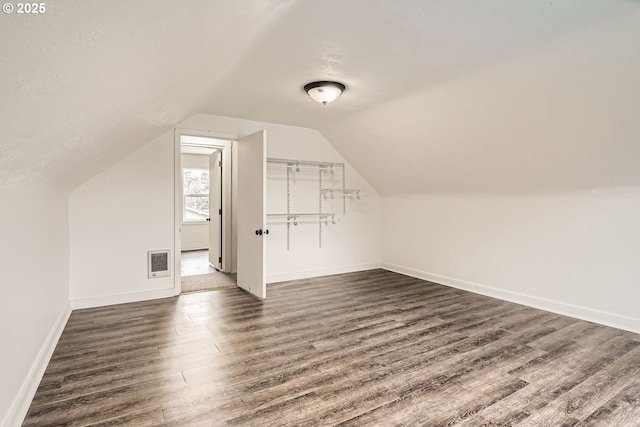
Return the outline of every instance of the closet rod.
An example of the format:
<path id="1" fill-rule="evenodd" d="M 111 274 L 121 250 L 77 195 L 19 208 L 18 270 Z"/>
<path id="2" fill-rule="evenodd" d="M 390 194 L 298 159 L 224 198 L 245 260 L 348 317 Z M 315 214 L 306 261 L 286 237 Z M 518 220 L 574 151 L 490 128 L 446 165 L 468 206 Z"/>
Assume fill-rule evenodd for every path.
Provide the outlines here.
<path id="1" fill-rule="evenodd" d="M 281 165 L 287 167 L 306 167 L 304 166 L 313 167 L 325 168 L 336 167 L 344 167 L 344 163 L 324 162 L 315 161 L 297 160 L 291 159 L 271 158 L 267 158 L 267 163 L 274 165 Z"/>

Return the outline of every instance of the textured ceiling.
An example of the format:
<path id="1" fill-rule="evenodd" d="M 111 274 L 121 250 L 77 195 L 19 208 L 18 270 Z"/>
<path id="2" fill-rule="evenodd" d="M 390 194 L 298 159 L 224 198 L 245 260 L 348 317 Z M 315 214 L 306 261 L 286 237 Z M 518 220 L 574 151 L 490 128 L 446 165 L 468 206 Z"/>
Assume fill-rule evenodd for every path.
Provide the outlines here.
<path id="1" fill-rule="evenodd" d="M 111 1 L 71 0 L 47 4 L 48 10 L 41 16 L 0 15 L 1 58 L 0 63 L 0 188 L 28 188 L 51 180 L 73 188 L 196 112 L 318 128 L 381 194 L 432 192 L 565 191 L 640 184 L 640 120 L 635 119 L 640 108 L 640 9 L 638 1 L 600 0 L 526 1 L 499 0 L 383 1 L 367 0 L 217 1 Z M 304 84 L 315 79 L 337 79 L 349 87 L 341 99 L 325 107 L 315 103 L 301 91 Z"/>

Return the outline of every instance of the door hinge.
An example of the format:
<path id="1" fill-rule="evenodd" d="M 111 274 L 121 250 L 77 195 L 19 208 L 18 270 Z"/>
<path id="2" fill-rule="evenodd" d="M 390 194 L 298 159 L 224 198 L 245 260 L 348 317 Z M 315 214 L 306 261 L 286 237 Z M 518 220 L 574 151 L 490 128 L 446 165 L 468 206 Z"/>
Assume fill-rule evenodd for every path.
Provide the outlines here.
<path id="1" fill-rule="evenodd" d="M 218 260 L 219 263 L 222 263 L 222 257 L 219 257 Z"/>
<path id="2" fill-rule="evenodd" d="M 219 215 L 222 215 L 222 210 L 220 207 L 219 211 Z"/>
<path id="3" fill-rule="evenodd" d="M 219 167 L 222 167 L 222 161 L 219 161 Z"/>

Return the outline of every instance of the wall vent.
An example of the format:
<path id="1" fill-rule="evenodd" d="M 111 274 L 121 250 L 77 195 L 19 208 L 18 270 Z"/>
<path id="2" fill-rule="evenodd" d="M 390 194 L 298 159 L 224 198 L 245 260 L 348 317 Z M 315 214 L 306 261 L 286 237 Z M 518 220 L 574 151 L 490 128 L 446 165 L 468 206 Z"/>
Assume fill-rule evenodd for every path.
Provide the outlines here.
<path id="1" fill-rule="evenodd" d="M 170 250 L 160 250 L 158 251 L 148 251 L 148 277 L 151 278 L 165 277 L 170 276 Z"/>

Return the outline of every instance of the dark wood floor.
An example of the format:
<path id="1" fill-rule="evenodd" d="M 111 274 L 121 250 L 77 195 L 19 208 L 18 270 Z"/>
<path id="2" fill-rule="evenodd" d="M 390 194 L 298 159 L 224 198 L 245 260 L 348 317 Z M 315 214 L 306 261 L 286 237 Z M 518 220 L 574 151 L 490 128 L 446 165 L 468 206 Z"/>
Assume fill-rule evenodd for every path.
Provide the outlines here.
<path id="1" fill-rule="evenodd" d="M 640 425 L 640 335 L 598 325 L 441 286 L 386 271 L 378 270 L 270 285 L 268 301 L 262 302 L 239 290 L 198 293 L 167 299 L 74 311 L 66 327 L 28 413 L 24 426 L 77 426 L 100 425 L 169 426 L 428 425 L 439 426 L 520 425 L 597 425 L 620 426 Z"/>

